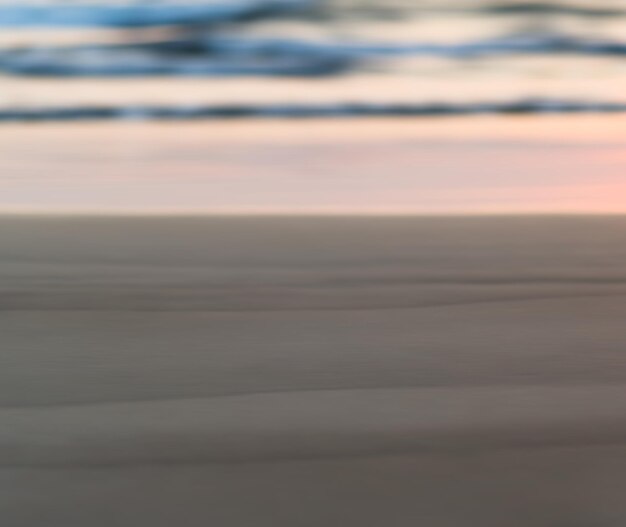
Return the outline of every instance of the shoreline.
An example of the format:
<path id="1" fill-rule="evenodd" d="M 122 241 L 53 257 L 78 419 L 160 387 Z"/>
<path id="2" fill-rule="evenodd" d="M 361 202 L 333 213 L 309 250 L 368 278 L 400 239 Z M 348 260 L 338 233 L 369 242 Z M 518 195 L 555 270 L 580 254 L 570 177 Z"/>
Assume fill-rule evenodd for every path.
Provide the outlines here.
<path id="1" fill-rule="evenodd" d="M 622 214 L 626 212 L 621 164 L 624 149 L 622 116 L 571 116 L 513 117 L 491 116 L 417 120 L 387 119 L 290 121 L 157 123 L 128 122 L 124 123 L 8 124 L 0 127 L 0 211 L 7 213 L 71 213 L 105 215 L 291 215 L 354 215 L 565 214 Z"/>

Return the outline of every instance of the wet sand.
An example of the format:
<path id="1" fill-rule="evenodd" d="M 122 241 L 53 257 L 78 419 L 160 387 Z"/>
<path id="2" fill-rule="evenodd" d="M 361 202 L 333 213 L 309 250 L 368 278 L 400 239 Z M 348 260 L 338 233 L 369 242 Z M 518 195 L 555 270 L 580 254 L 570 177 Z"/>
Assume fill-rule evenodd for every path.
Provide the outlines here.
<path id="1" fill-rule="evenodd" d="M 382 526 L 618 526 L 626 522 L 626 333 L 623 322 L 626 303 L 626 218 L 622 217 L 269 217 L 60 217 L 4 215 L 0 220 L 0 367 L 0 522 L 4 526 L 205 526 Z"/>
<path id="2" fill-rule="evenodd" d="M 623 116 L 575 116 L 513 117 L 491 116 L 456 118 L 334 120 L 330 119 L 261 121 L 170 123 L 121 123 L 7 124 L 0 127 L 0 212 L 38 213 L 137 214 L 402 214 L 567 213 L 626 214 L 624 162 Z"/>

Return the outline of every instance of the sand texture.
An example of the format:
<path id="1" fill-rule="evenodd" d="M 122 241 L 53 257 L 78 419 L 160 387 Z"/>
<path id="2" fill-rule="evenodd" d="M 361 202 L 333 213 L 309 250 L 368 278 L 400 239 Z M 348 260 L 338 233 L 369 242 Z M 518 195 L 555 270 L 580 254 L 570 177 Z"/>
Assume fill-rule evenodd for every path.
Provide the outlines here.
<path id="1" fill-rule="evenodd" d="M 269 217 L 124 218 L 5 216 L 0 221 L 0 524 L 4 527 L 205 527 L 403 526 L 558 527 L 624 526 L 626 517 L 626 217 L 273 218 Z"/>

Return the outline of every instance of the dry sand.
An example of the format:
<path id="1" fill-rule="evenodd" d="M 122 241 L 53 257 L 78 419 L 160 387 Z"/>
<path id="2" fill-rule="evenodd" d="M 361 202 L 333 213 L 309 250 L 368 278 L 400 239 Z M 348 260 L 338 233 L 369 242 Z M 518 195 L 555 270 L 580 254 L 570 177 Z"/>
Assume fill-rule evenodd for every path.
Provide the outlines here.
<path id="1" fill-rule="evenodd" d="M 2 527 L 345 526 L 617 527 L 626 524 L 626 217 L 271 218 L 83 218 L 3 216 L 0 220 L 0 521 Z"/>

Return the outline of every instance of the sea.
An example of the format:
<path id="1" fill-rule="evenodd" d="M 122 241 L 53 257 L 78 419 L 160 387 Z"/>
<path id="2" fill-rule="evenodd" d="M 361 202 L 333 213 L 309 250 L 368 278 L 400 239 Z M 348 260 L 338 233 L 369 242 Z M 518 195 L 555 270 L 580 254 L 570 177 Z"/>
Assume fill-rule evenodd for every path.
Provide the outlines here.
<path id="1" fill-rule="evenodd" d="M 0 121 L 133 119 L 230 119 L 383 116 L 433 117 L 459 114 L 612 113 L 626 110 L 626 2 L 618 0 L 503 1 L 499 0 L 230 0 L 53 1 L 5 1 L 0 3 Z"/>
<path id="2" fill-rule="evenodd" d="M 516 1 L 474 0 L 188 0 L 10 2 L 0 2 L 0 213 L 154 214 L 620 214 L 626 212 L 626 147 L 623 112 L 626 108 L 626 2 L 601 0 Z"/>

